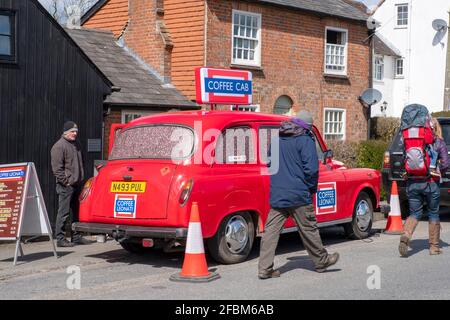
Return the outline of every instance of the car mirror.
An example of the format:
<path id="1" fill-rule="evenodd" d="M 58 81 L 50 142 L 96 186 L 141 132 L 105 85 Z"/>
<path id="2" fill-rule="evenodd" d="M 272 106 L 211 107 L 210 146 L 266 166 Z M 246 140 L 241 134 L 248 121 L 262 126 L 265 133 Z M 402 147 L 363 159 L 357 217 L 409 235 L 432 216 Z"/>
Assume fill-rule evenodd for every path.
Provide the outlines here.
<path id="1" fill-rule="evenodd" d="M 331 160 L 333 157 L 333 151 L 330 149 L 329 149 L 325 151 L 323 155 L 323 164 L 325 165 L 328 161 L 329 158 Z"/>

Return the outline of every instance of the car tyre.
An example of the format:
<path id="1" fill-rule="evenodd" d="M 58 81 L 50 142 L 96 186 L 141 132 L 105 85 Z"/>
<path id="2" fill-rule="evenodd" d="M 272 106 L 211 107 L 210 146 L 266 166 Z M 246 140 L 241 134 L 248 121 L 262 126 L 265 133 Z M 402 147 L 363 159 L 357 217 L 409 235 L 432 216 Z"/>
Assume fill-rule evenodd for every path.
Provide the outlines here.
<path id="1" fill-rule="evenodd" d="M 356 200 L 353 212 L 352 222 L 350 223 L 344 224 L 344 230 L 347 236 L 353 239 L 363 239 L 368 237 L 372 229 L 373 217 L 374 213 L 373 206 L 372 202 L 369 196 L 366 192 L 360 192 Z"/>
<path id="2" fill-rule="evenodd" d="M 246 260 L 252 249 L 255 237 L 255 229 L 253 220 L 251 216 L 248 212 L 242 212 L 238 213 L 232 214 L 223 219 L 214 237 L 207 239 L 207 245 L 210 255 L 218 262 L 224 264 L 234 264 L 242 262 Z"/>

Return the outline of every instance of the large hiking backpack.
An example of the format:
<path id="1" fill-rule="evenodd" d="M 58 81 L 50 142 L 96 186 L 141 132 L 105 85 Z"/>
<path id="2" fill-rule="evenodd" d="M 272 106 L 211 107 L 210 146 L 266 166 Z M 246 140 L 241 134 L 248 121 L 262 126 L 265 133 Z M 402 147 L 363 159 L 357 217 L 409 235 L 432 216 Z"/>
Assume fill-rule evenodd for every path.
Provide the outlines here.
<path id="1" fill-rule="evenodd" d="M 426 150 L 426 146 L 433 143 L 433 134 L 430 125 L 430 117 L 427 109 L 425 106 L 417 104 L 413 104 L 405 107 L 402 113 L 401 120 L 401 128 L 404 145 L 405 163 L 405 169 L 409 177 L 416 178 L 430 178 L 430 173 L 429 169 L 430 165 L 430 158 L 428 153 Z"/>

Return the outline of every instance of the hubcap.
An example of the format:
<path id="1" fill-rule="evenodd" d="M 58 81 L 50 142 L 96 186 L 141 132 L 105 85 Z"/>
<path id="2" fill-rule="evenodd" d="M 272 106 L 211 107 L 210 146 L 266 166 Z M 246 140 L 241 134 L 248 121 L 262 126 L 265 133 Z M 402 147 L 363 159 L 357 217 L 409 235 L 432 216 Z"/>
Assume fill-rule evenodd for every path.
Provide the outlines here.
<path id="1" fill-rule="evenodd" d="M 230 251 L 231 252 L 236 254 L 242 252 L 246 246 L 249 240 L 248 229 L 248 225 L 245 219 L 241 216 L 233 216 L 228 222 L 225 231 L 225 237 L 227 246 Z"/>
<path id="2" fill-rule="evenodd" d="M 366 231 L 368 228 L 370 224 L 372 218 L 371 215 L 371 211 L 368 202 L 365 200 L 361 200 L 358 204 L 356 211 L 356 223 L 360 231 Z"/>

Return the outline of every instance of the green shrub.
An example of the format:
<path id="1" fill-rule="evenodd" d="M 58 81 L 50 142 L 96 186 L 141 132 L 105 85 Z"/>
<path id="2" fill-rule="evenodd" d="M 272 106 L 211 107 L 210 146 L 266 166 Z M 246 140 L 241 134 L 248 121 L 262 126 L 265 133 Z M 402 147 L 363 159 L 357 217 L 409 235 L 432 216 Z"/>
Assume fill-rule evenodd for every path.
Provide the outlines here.
<path id="1" fill-rule="evenodd" d="M 362 141 L 359 145 L 357 159 L 357 165 L 358 167 L 375 169 L 379 171 L 381 170 L 385 151 L 387 150 L 388 146 L 388 142 L 379 140 L 370 140 L 366 141 Z M 386 192 L 381 183 L 381 189 L 380 196 L 381 200 L 386 200 Z"/>
<path id="2" fill-rule="evenodd" d="M 373 139 L 385 141 L 391 141 L 393 138 L 395 133 L 400 125 L 400 119 L 393 117 L 376 117 L 371 119 L 371 135 Z"/>
<path id="3" fill-rule="evenodd" d="M 360 141 L 357 152 L 357 167 L 370 168 L 378 170 L 381 170 L 384 154 L 388 147 L 388 142 L 379 140 L 370 140 L 366 141 Z"/>

